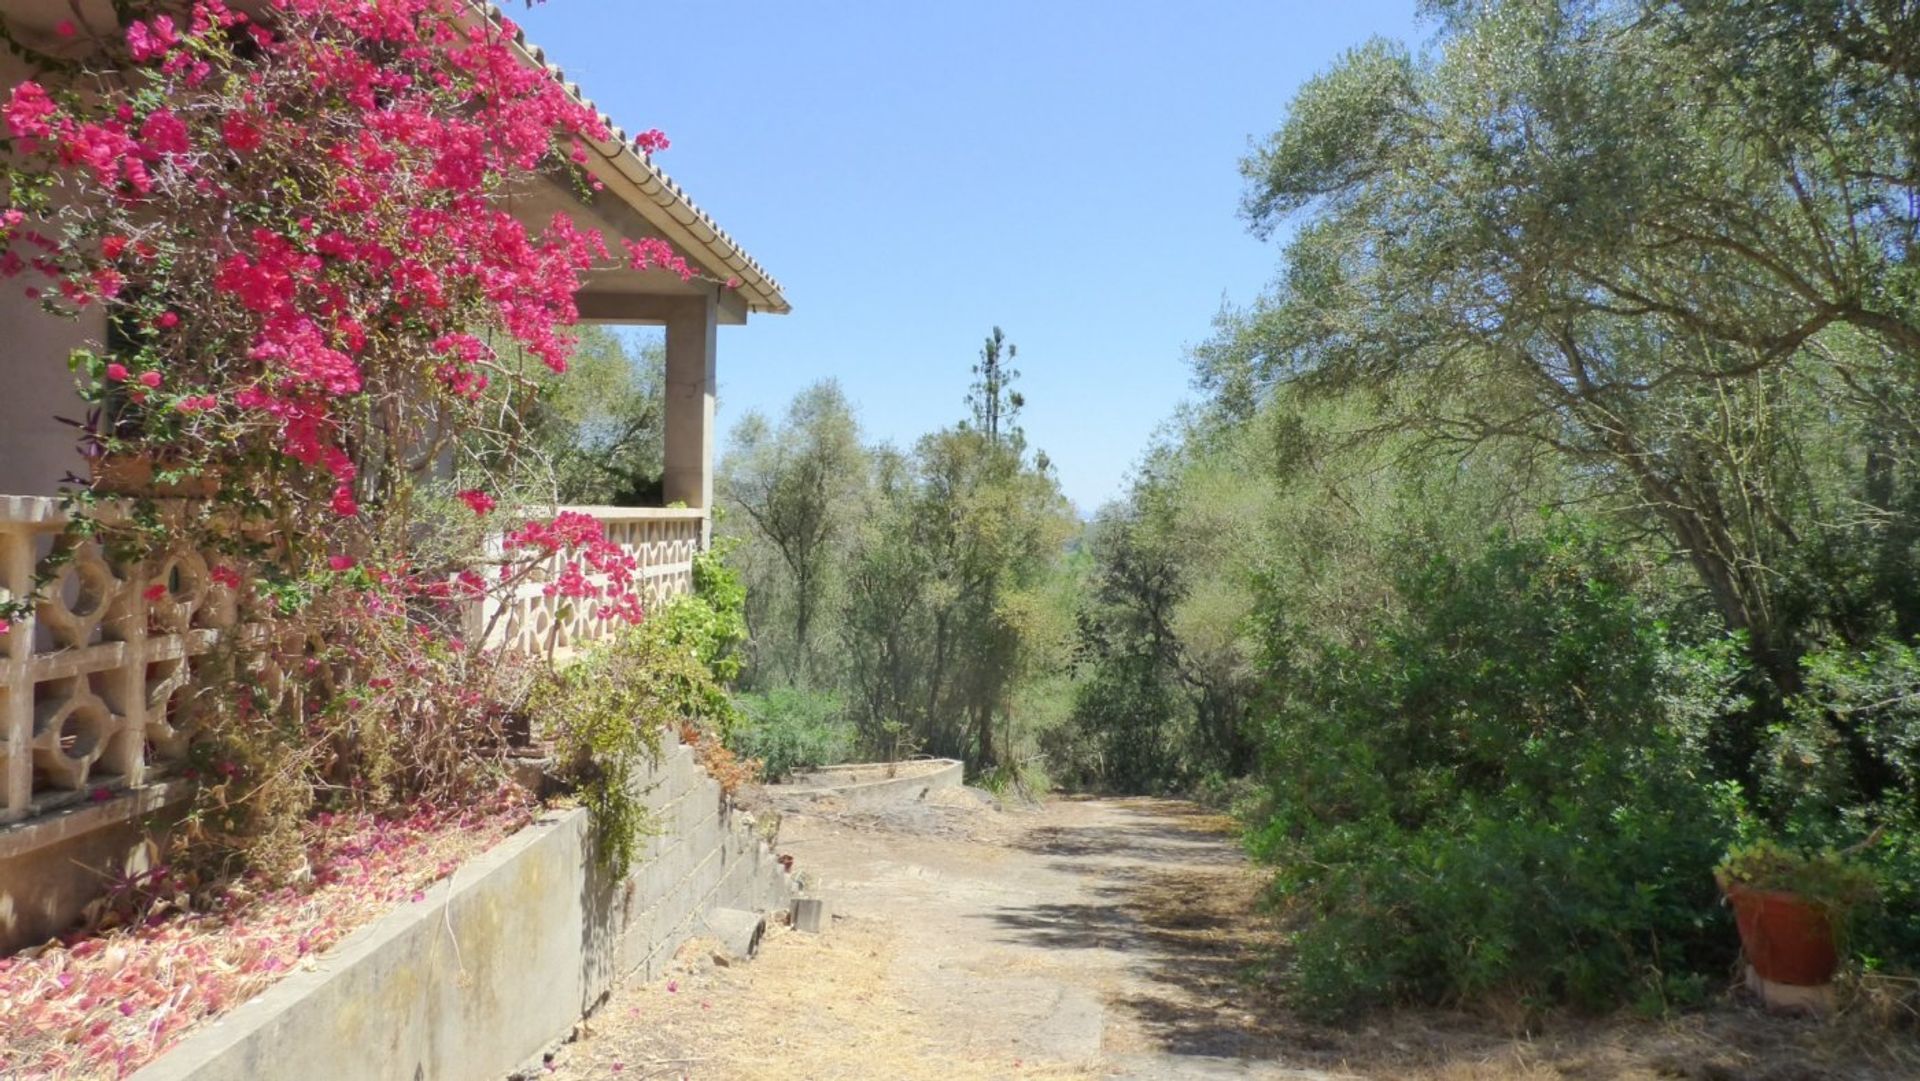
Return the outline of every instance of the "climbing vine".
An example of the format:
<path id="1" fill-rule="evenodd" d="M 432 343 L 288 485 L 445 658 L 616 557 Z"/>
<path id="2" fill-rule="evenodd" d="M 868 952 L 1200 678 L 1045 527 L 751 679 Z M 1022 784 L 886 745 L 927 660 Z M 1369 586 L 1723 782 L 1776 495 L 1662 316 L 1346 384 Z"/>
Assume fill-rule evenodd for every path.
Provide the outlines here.
<path id="1" fill-rule="evenodd" d="M 234 840 L 276 833 L 317 800 L 383 801 L 468 791 L 497 765 L 526 685 L 526 666 L 491 650 L 472 613 L 536 580 L 566 608 L 629 624 L 644 618 L 633 561 L 589 516 L 529 517 L 521 428 L 538 369 L 566 370 L 581 275 L 609 266 L 695 271 L 663 242 L 624 240 L 618 251 L 562 213 L 530 226 L 516 211 L 536 184 L 558 182 L 589 193 L 588 144 L 611 138 L 603 119 L 517 51 L 512 23 L 464 0 L 270 0 L 255 17 L 216 1 L 115 3 L 111 22 L 80 6 L 43 41 L 0 26 L 10 46 L 41 69 L 5 94 L 0 210 L 0 273 L 60 319 L 103 310 L 107 333 L 68 358 L 86 413 L 73 421 L 87 472 L 67 479 L 74 534 L 99 534 L 139 558 L 184 545 L 212 553 L 210 577 L 239 598 L 250 633 L 227 636 L 224 685 L 199 695 L 193 769 L 202 781 L 201 839 Z M 29 597 L 0 597 L 0 636 L 36 603 Z M 293 691 L 269 696 L 266 670 L 288 674 Z M 636 144 L 657 151 L 667 140 L 648 131 Z M 149 603 L 166 601 L 164 581 L 149 587 Z"/>

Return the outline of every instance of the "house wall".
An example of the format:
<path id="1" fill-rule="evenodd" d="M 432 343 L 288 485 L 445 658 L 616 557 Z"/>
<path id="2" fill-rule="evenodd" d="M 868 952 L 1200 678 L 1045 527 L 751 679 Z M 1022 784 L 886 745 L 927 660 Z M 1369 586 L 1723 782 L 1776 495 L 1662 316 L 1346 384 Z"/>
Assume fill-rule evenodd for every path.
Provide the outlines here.
<path id="1" fill-rule="evenodd" d="M 25 277 L 0 281 L 0 495 L 54 495 L 67 473 L 84 471 L 84 461 L 77 455 L 75 430 L 59 423 L 55 417 L 79 418 L 84 409 L 74 390 L 75 381 L 65 362 L 70 352 L 84 343 L 104 341 L 105 315 L 97 305 L 71 321 L 45 314 L 38 301 L 24 297 L 24 289 L 33 283 Z M 0 51 L 0 86 L 10 87 L 31 75 L 31 69 L 13 55 Z"/>

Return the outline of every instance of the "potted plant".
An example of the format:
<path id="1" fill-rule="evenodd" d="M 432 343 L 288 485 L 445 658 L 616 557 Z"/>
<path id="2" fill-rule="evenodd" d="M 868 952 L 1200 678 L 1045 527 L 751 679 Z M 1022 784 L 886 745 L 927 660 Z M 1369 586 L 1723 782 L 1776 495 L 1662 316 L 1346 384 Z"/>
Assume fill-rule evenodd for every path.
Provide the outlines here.
<path id="1" fill-rule="evenodd" d="M 1851 910 L 1872 898 L 1875 884 L 1871 872 L 1845 854 L 1828 849 L 1811 853 L 1763 840 L 1731 849 L 1715 870 L 1716 879 L 1734 910 L 1741 945 L 1754 974 L 1764 981 L 1795 987 L 1817 987 L 1829 983 L 1838 965 L 1838 930 Z"/>

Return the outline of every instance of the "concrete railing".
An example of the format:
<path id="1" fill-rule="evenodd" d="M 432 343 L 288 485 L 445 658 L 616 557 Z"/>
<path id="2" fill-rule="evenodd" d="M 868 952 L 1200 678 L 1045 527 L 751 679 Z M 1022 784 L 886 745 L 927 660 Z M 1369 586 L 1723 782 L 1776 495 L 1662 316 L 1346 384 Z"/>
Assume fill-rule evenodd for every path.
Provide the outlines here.
<path id="1" fill-rule="evenodd" d="M 130 794 L 157 783 L 185 753 L 192 736 L 189 702 L 201 682 L 200 664 L 224 636 L 274 634 L 248 595 L 221 583 L 234 560 L 186 547 L 138 562 L 121 558 L 94 538 L 71 537 L 58 499 L 0 495 L 0 598 L 33 597 L 41 573 L 51 574 L 31 614 L 0 635 L 0 863 L 77 832 L 71 820 L 52 830 L 49 820 L 84 807 L 86 820 L 106 825 L 132 817 L 93 806 L 104 802 L 151 809 Z M 633 554 L 649 608 L 692 589 L 692 559 L 702 543 L 705 515 L 700 511 L 571 506 L 602 521 L 607 537 Z M 504 601 L 484 601 L 477 616 L 496 646 L 544 656 L 577 648 L 612 630 L 588 605 L 572 612 L 544 592 L 545 577 L 536 575 Z M 285 692 L 286 681 L 268 649 L 246 651 L 260 658 L 244 678 L 273 694 Z M 159 501 L 162 522 L 184 505 Z"/>
<path id="2" fill-rule="evenodd" d="M 701 548 L 706 516 L 702 510 L 572 506 L 560 510 L 588 514 L 601 522 L 607 538 L 638 557 L 638 583 L 648 610 L 692 590 L 693 557 Z M 531 655 L 563 655 L 610 633 L 617 623 L 599 617 L 593 604 L 577 604 L 547 593 L 548 575 L 535 575 L 504 598 L 491 598 L 484 602 L 479 629 L 490 645 L 503 645 Z"/>
<path id="3" fill-rule="evenodd" d="M 34 596 L 37 575 L 45 568 L 56 572 L 29 617 L 15 622 L 0 644 L 0 822 L 20 822 L 108 792 L 136 788 L 185 751 L 189 732 L 183 714 L 197 659 L 210 651 L 220 636 L 241 630 L 241 602 L 200 553 L 186 547 L 137 564 L 117 559 L 96 539 L 67 536 L 65 514 L 54 498 L 0 496 L 0 587 L 10 599 Z M 279 686 L 279 673 L 258 673 L 262 685 Z"/>

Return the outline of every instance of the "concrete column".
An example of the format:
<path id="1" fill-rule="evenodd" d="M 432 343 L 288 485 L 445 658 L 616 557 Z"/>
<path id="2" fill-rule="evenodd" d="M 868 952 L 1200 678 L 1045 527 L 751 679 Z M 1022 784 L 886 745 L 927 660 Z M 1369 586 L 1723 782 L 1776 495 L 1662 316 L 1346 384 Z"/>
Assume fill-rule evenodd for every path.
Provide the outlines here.
<path id="1" fill-rule="evenodd" d="M 718 303 L 711 292 L 703 297 L 687 299 L 675 305 L 665 321 L 666 340 L 663 492 L 667 503 L 684 502 L 688 507 L 711 511 L 713 501 L 714 416 L 717 381 L 716 350 Z"/>
<path id="2" fill-rule="evenodd" d="M 88 467 L 76 448 L 81 434 L 55 418 L 83 419 L 87 406 L 77 397 L 75 378 L 67 366 L 69 352 L 83 345 L 101 346 L 107 326 L 101 304 L 85 308 L 75 320 L 46 315 L 39 302 L 23 295 L 27 287 L 47 284 L 31 273 L 12 279 L 0 280 L 0 495 L 56 496 L 68 472 L 84 476 Z M 10 86 L 36 75 L 35 69 L 17 57 L 0 50 L 0 85 Z"/>
<path id="3" fill-rule="evenodd" d="M 87 467 L 78 450 L 81 431 L 61 423 L 58 417 L 82 420 L 88 407 L 78 397 L 75 378 L 67 366 L 68 353 L 76 347 L 104 340 L 105 323 L 97 305 L 87 310 L 79 320 L 66 320 L 44 314 L 35 302 L 18 295 L 23 278 L 0 283 L 0 327 L 7 339 L 0 346 L 0 384 L 6 391 L 0 398 L 0 495 L 55 496 L 68 473 L 86 477 Z"/>

